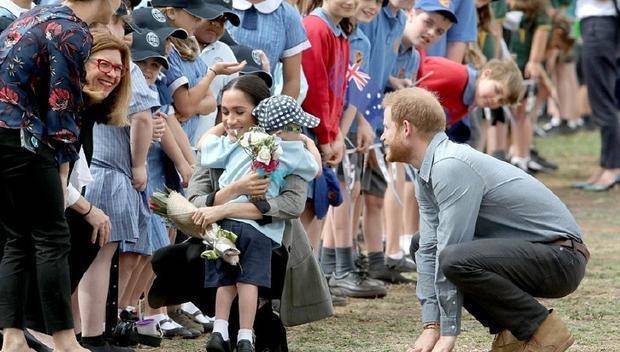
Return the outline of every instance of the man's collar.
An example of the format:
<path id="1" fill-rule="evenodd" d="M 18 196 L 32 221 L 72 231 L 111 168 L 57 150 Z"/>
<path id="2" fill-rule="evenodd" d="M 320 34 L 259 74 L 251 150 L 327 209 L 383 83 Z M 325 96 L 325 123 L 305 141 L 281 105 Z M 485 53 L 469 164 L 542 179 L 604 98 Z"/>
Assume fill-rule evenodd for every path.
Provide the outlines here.
<path id="1" fill-rule="evenodd" d="M 233 8 L 239 10 L 246 10 L 254 6 L 258 12 L 265 14 L 269 14 L 275 11 L 281 5 L 283 0 L 266 0 L 256 4 L 252 4 L 252 3 L 246 0 L 233 0 Z"/>
<path id="2" fill-rule="evenodd" d="M 471 66 L 467 65 L 468 79 L 466 87 L 463 96 L 463 104 L 467 106 L 468 108 L 472 108 L 475 103 L 475 91 L 476 83 L 478 72 Z"/>
<path id="3" fill-rule="evenodd" d="M 448 139 L 448 137 L 445 132 L 440 132 L 435 135 L 429 144 L 426 150 L 425 155 L 418 173 L 421 178 L 426 182 L 429 182 L 430 176 L 431 171 L 434 159 L 434 156 L 437 146 L 444 141 Z"/>
<path id="4" fill-rule="evenodd" d="M 341 27 L 333 22 L 331 19 L 325 12 L 321 7 L 314 9 L 310 14 L 318 17 L 322 19 L 326 22 L 336 37 L 341 36 L 345 36 L 345 35 Z"/>

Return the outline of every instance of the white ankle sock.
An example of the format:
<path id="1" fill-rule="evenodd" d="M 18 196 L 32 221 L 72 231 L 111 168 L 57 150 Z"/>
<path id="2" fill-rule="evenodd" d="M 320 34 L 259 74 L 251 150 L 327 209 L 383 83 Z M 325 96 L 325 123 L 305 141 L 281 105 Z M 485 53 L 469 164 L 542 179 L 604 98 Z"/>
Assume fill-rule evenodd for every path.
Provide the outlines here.
<path id="1" fill-rule="evenodd" d="M 404 252 L 403 251 L 399 251 L 395 254 L 388 255 L 388 257 L 395 260 L 399 260 L 403 258 L 404 254 Z"/>
<path id="2" fill-rule="evenodd" d="M 206 324 L 214 320 L 204 315 L 193 303 L 189 302 L 188 302 L 181 305 L 181 310 L 191 315 L 193 315 L 196 313 L 200 313 L 192 317 L 197 322 L 201 324 Z"/>
<path id="3" fill-rule="evenodd" d="M 228 330 L 228 321 L 221 319 L 216 319 L 214 323 L 213 332 L 214 333 L 216 332 L 221 334 L 222 338 L 226 341 L 230 340 Z"/>
<path id="4" fill-rule="evenodd" d="M 247 340 L 253 343 L 253 331 L 250 329 L 240 329 L 239 328 L 237 341 L 243 340 Z"/>
<path id="5" fill-rule="evenodd" d="M 155 314 L 157 315 L 147 316 L 143 318 L 146 319 L 150 319 L 154 320 L 157 324 L 161 321 L 167 319 L 167 316 L 164 314 Z"/>

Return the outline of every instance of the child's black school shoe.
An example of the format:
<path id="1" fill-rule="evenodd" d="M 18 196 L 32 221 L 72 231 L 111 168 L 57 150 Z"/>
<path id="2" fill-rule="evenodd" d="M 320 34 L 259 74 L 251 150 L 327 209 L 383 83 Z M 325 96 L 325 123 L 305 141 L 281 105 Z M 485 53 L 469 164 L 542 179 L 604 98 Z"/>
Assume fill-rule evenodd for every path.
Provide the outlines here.
<path id="1" fill-rule="evenodd" d="M 206 344 L 206 352 L 231 352 L 230 343 L 229 341 L 225 341 L 220 333 L 216 332 L 211 334 Z"/>
<path id="2" fill-rule="evenodd" d="M 254 352 L 255 350 L 252 344 L 249 340 L 243 339 L 238 342 L 237 345 L 236 351 L 239 352 Z"/>

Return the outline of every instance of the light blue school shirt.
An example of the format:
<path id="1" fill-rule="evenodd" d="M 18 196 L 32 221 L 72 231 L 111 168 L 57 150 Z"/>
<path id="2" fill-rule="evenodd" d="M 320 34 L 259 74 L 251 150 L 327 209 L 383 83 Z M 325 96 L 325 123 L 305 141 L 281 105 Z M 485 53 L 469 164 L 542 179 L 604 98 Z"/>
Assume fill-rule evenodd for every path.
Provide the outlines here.
<path id="1" fill-rule="evenodd" d="M 165 74 L 171 97 L 177 89 L 185 85 L 191 88 L 198 84 L 203 77 L 208 73 L 208 67 L 202 59 L 198 58 L 194 61 L 183 60 L 175 47 L 168 56 L 169 65 L 169 69 L 165 71 Z M 183 129 L 187 135 L 192 145 L 196 144 L 201 136 L 197 134 L 200 115 L 194 115 L 181 124 Z"/>
<path id="2" fill-rule="evenodd" d="M 348 80 L 346 103 L 349 105 L 355 106 L 359 113 L 368 119 L 370 114 L 368 107 L 372 98 L 378 90 L 377 86 L 370 76 L 369 71 L 371 47 L 370 41 L 358 25 L 348 38 L 350 47 L 349 70 L 349 82 Z M 349 132 L 354 134 L 357 130 L 357 120 L 353 119 Z M 368 75 L 367 79 L 364 75 Z"/>
<path id="3" fill-rule="evenodd" d="M 405 27 L 406 17 L 404 11 L 400 10 L 393 14 L 390 5 L 383 7 L 376 18 L 371 22 L 367 24 L 360 24 L 359 26 L 367 37 L 371 44 L 371 48 L 369 64 L 369 73 L 373 80 L 377 81 L 377 86 L 383 91 L 387 85 L 389 76 L 391 73 L 396 62 L 397 57 L 402 35 Z"/>
<path id="4" fill-rule="evenodd" d="M 438 56 L 445 57 L 447 53 L 447 42 L 465 42 L 469 43 L 477 41 L 477 14 L 475 6 L 475 1 L 471 0 L 452 0 L 450 3 L 450 8 L 455 14 L 458 20 L 458 22 L 451 27 L 445 35 L 441 37 L 437 43 L 430 47 L 427 51 L 428 56 Z"/>
<path id="5" fill-rule="evenodd" d="M 203 146 L 201 156 L 201 165 L 208 168 L 225 169 L 218 181 L 221 189 L 246 175 L 251 169 L 251 158 L 243 148 L 236 142 L 231 140 L 226 136 L 208 135 Z M 286 141 L 278 140 L 283 150 L 278 169 L 273 172 L 278 172 L 283 179 L 290 174 L 294 174 L 309 182 L 313 180 L 318 171 L 318 166 L 313 156 L 301 141 Z M 246 223 L 251 225 L 279 245 L 282 241 L 285 225 L 284 221 L 274 221 L 268 224 L 260 225 L 255 221 L 251 220 L 234 218 L 234 220 Z M 268 198 L 273 198 L 279 195 L 282 186 L 271 180 L 266 196 Z M 247 196 L 243 195 L 229 202 L 245 203 L 250 201 Z"/>
<path id="6" fill-rule="evenodd" d="M 398 56 L 393 70 L 391 74 L 394 77 L 403 79 L 405 78 L 410 79 L 415 82 L 417 74 L 420 64 L 420 54 L 414 47 L 404 48 L 402 44 L 399 48 Z"/>
<path id="7" fill-rule="evenodd" d="M 454 336 L 460 334 L 462 295 L 439 269 L 439 254 L 449 245 L 483 239 L 507 239 L 534 242 L 551 242 L 564 238 L 569 238 L 582 242 L 582 233 L 570 211 L 556 195 L 538 180 L 512 165 L 475 150 L 468 145 L 451 142 L 444 132 L 435 135 L 428 147 L 416 178 L 415 186 L 420 212 L 420 247 L 416 255 L 418 278 L 416 292 L 422 306 L 422 322 L 440 322 L 442 335 Z"/>
<path id="8" fill-rule="evenodd" d="M 245 0 L 233 0 L 233 12 L 239 16 L 241 24 L 236 27 L 227 22 L 226 27 L 229 33 L 238 44 L 245 45 L 253 49 L 261 49 L 269 58 L 271 74 L 273 75 L 277 63 L 282 59 L 296 55 L 307 49 L 311 46 L 302 23 L 302 19 L 298 11 L 286 1 L 278 0 L 266 0 L 258 4 L 253 5 Z M 258 15 L 256 30 L 250 30 L 243 28 L 244 13 L 251 6 L 255 6 Z"/>

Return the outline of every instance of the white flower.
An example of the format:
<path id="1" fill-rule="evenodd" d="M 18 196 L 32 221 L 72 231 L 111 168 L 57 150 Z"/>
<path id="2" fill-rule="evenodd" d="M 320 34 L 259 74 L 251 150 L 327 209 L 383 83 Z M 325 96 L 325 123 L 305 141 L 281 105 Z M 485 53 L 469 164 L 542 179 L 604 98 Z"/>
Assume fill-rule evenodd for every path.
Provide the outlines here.
<path id="1" fill-rule="evenodd" d="M 258 132 L 254 131 L 256 132 L 251 132 L 250 139 L 250 144 L 254 146 L 259 144 L 263 142 L 265 140 L 271 137 L 271 136 L 265 133 L 261 132 Z"/>
<path id="2" fill-rule="evenodd" d="M 281 145 L 278 144 L 276 149 L 274 150 L 273 155 L 273 159 L 277 160 L 278 159 L 283 155 L 283 150 L 281 146 Z"/>
<path id="3" fill-rule="evenodd" d="M 247 133 L 243 135 L 239 141 L 240 145 L 244 148 L 248 148 L 249 146 L 248 137 L 249 139 L 249 134 Z"/>
<path id="4" fill-rule="evenodd" d="M 257 155 L 257 161 L 258 161 L 265 164 L 269 164 L 271 161 L 271 152 L 267 146 L 262 146 L 264 147 L 261 147 Z"/>

